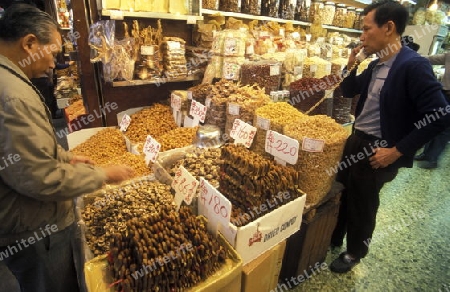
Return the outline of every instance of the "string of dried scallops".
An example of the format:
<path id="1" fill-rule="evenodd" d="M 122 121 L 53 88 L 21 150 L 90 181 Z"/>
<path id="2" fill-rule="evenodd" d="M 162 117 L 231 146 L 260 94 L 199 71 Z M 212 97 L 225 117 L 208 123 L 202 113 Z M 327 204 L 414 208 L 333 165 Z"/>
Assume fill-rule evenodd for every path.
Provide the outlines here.
<path id="1" fill-rule="evenodd" d="M 306 204 L 314 205 L 318 204 L 329 191 L 334 180 L 337 170 L 333 168 L 339 164 L 348 133 L 341 125 L 336 123 L 332 118 L 324 115 L 308 116 L 288 124 L 284 127 L 284 134 L 299 141 L 298 162 L 291 167 L 299 171 L 299 188 L 307 194 L 306 200 Z M 323 142 L 323 149 L 311 147 L 312 144 L 319 145 Z"/>

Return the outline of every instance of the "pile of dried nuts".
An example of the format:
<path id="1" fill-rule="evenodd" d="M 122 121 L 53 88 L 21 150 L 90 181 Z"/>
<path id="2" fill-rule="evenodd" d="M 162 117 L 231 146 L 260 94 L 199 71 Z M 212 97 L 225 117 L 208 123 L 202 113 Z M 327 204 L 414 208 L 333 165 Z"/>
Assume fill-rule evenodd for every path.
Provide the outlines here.
<path id="1" fill-rule="evenodd" d="M 147 135 L 151 135 L 154 139 L 158 140 L 158 138 L 171 130 L 178 128 L 174 120 L 171 108 L 167 106 L 157 103 L 136 113 L 131 115 L 131 122 L 125 134 L 133 143 L 141 143 L 145 142 Z"/>
<path id="2" fill-rule="evenodd" d="M 307 194 L 306 203 L 315 205 L 320 202 L 329 191 L 334 180 L 338 164 L 341 158 L 344 147 L 348 134 L 344 127 L 336 123 L 331 117 L 320 115 L 315 115 L 288 125 L 284 129 L 284 134 L 294 139 L 298 140 L 299 144 L 298 160 L 296 165 L 291 166 L 300 173 L 299 187 Z M 305 138 L 324 141 L 323 149 L 309 149 L 303 145 Z"/>
<path id="3" fill-rule="evenodd" d="M 286 192 L 290 195 L 282 201 L 275 204 L 278 207 L 285 204 L 289 201 L 294 200 L 302 194 L 298 189 L 299 174 L 294 169 L 278 165 L 271 161 L 247 149 L 242 145 L 228 144 L 222 147 L 222 160 L 220 184 L 219 190 L 232 202 L 232 208 L 231 221 L 239 227 L 257 219 L 272 210 L 264 208 L 255 214 L 248 216 L 244 216 L 248 211 L 263 205 L 272 200 L 277 194 Z"/>
<path id="4" fill-rule="evenodd" d="M 208 83 L 202 83 L 188 89 L 188 91 L 191 91 L 192 93 L 192 97 L 195 101 L 199 102 L 204 105 L 205 105 L 205 101 L 207 96 L 211 93 L 212 87 L 214 85 L 212 85 Z"/>
<path id="5" fill-rule="evenodd" d="M 172 130 L 161 136 L 158 141 L 161 145 L 161 151 L 165 151 L 177 148 L 180 148 L 188 146 L 192 144 L 196 134 L 198 127 L 194 127 L 188 128 L 184 127 L 180 127 Z"/>
<path id="6" fill-rule="evenodd" d="M 146 179 L 130 181 L 129 183 L 109 190 L 103 189 L 91 195 L 86 195 L 85 200 L 86 205 L 82 215 L 83 219 L 86 224 L 86 240 L 92 252 L 97 256 L 105 253 L 109 250 L 113 235 L 118 232 L 126 232 L 126 222 L 134 218 L 141 218 L 145 215 L 157 214 L 162 206 L 169 207 L 175 209 L 175 205 L 173 202 L 173 196 L 170 190 L 170 186 Z"/>
<path id="7" fill-rule="evenodd" d="M 222 266 L 227 258 L 227 250 L 211 235 L 207 231 L 204 219 L 194 216 L 187 207 L 181 207 L 178 213 L 169 208 L 162 208 L 160 212 L 141 218 L 134 218 L 125 223 L 127 233 L 114 234 L 109 260 L 110 268 L 113 273 L 117 291 L 165 291 L 169 292 L 176 291 L 183 291 L 188 288 L 193 287 L 213 274 Z"/>

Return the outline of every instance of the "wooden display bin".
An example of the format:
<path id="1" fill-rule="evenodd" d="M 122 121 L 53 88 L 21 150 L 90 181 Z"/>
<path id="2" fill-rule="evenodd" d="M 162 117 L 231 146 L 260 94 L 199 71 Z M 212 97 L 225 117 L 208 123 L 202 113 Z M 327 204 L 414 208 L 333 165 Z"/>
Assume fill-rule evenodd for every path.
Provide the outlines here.
<path id="1" fill-rule="evenodd" d="M 285 278 L 290 279 L 304 273 L 310 271 L 310 266 L 314 267 L 316 263 L 322 263 L 325 259 L 331 241 L 331 237 L 337 222 L 340 203 L 340 199 L 343 188 L 342 184 L 334 182 L 330 191 L 321 203 L 309 209 L 304 210 L 302 223 L 299 231 L 295 233 L 288 238 L 279 279 L 280 284 L 285 282 Z"/>

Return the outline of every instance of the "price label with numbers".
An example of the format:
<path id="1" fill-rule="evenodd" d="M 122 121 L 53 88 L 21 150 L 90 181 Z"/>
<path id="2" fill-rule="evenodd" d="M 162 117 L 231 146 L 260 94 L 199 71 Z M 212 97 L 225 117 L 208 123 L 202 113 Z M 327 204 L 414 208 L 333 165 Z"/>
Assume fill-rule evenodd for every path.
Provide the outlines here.
<path id="1" fill-rule="evenodd" d="M 206 115 L 207 107 L 200 103 L 194 100 L 193 99 L 191 104 L 190 111 L 190 115 L 191 115 L 195 118 L 193 119 L 198 119 L 199 121 L 203 123 L 205 120 Z"/>
<path id="2" fill-rule="evenodd" d="M 269 130 L 270 126 L 270 120 L 263 118 L 259 116 L 257 116 L 257 127 L 258 127 L 264 130 Z"/>
<path id="3" fill-rule="evenodd" d="M 176 172 L 171 185 L 175 192 L 182 194 L 184 200 L 186 204 L 190 205 L 196 193 L 197 188 L 199 184 L 199 182 L 181 165 Z"/>
<path id="4" fill-rule="evenodd" d="M 316 139 L 309 138 L 305 137 L 302 142 L 302 149 L 303 151 L 312 152 L 323 152 L 323 150 L 325 142 L 324 140 Z"/>
<path id="5" fill-rule="evenodd" d="M 246 123 L 239 119 L 235 119 L 233 125 L 233 126 L 230 132 L 230 137 L 234 139 L 235 139 L 235 144 L 243 144 L 248 149 L 251 145 L 255 136 L 257 130 L 256 127 L 254 127 Z"/>
<path id="6" fill-rule="evenodd" d="M 238 104 L 234 104 L 230 103 L 228 105 L 228 113 L 231 115 L 239 115 L 240 107 Z"/>
<path id="7" fill-rule="evenodd" d="M 266 133 L 265 151 L 280 159 L 281 159 L 291 164 L 296 164 L 298 157 L 299 142 L 296 140 L 271 130 Z"/>
<path id="8" fill-rule="evenodd" d="M 181 108 L 181 98 L 177 95 L 172 93 L 171 96 L 171 106 L 174 110 L 179 111 Z"/>
<path id="9" fill-rule="evenodd" d="M 217 220 L 225 226 L 229 225 L 231 214 L 231 210 L 232 206 L 230 201 L 218 191 L 213 187 L 205 179 L 201 177 L 199 189 L 200 187 L 199 207 L 203 208 L 212 218 L 208 218 L 209 220 L 213 218 L 213 222 Z"/>
<path id="10" fill-rule="evenodd" d="M 150 162 L 148 161 L 155 162 L 156 160 L 156 158 L 160 150 L 161 146 L 154 138 L 149 135 L 148 135 L 145 142 L 143 147 L 143 151 L 146 157 L 145 158 L 147 164 Z"/>
<path id="11" fill-rule="evenodd" d="M 131 122 L 131 117 L 129 115 L 125 114 L 122 118 L 122 119 L 119 126 L 120 126 L 120 131 L 125 132 L 130 124 Z"/>

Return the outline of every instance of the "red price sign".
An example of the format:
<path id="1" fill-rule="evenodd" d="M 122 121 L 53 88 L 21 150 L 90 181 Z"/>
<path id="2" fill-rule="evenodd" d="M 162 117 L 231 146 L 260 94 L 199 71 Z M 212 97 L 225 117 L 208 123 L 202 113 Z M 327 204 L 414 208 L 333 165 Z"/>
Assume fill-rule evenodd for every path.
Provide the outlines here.
<path id="1" fill-rule="evenodd" d="M 181 98 L 175 94 L 172 93 L 171 96 L 171 106 L 175 111 L 179 111 L 181 108 Z"/>
<path id="2" fill-rule="evenodd" d="M 119 126 L 120 126 L 120 131 L 124 132 L 125 131 L 126 131 L 131 122 L 131 117 L 129 115 L 125 114 L 122 118 L 122 119 Z"/>
<path id="3" fill-rule="evenodd" d="M 180 193 L 183 197 L 183 199 L 186 203 L 186 204 L 190 205 L 196 193 L 197 188 L 200 183 L 181 165 L 176 172 L 171 185 L 173 189 L 174 189 L 176 193 Z"/>
<path id="4" fill-rule="evenodd" d="M 231 211 L 232 206 L 230 201 L 213 187 L 205 180 L 202 177 L 200 180 L 200 194 L 199 203 L 207 210 L 209 215 L 214 217 L 226 225 L 223 226 L 228 226 L 230 221 Z"/>
<path id="5" fill-rule="evenodd" d="M 191 104 L 190 111 L 190 115 L 191 115 L 195 118 L 193 119 L 198 119 L 199 121 L 203 123 L 205 120 L 206 115 L 207 107 L 200 103 L 194 100 L 193 99 Z"/>
<path id="6" fill-rule="evenodd" d="M 285 161 L 291 164 L 295 164 L 298 159 L 298 154 L 299 144 L 297 140 L 291 138 L 271 130 L 267 130 L 266 136 L 265 151 L 280 159 Z"/>
<path id="7" fill-rule="evenodd" d="M 254 127 L 246 123 L 239 119 L 235 119 L 233 125 L 233 126 L 230 132 L 230 137 L 234 139 L 235 139 L 235 144 L 243 144 L 246 148 L 250 147 L 252 143 L 257 130 L 256 127 Z"/>
<path id="8" fill-rule="evenodd" d="M 147 165 L 149 160 L 150 161 L 155 162 L 156 160 L 157 154 L 158 154 L 161 147 L 160 143 L 159 143 L 153 138 L 149 135 L 148 135 L 143 147 L 143 151 L 146 156 Z"/>

